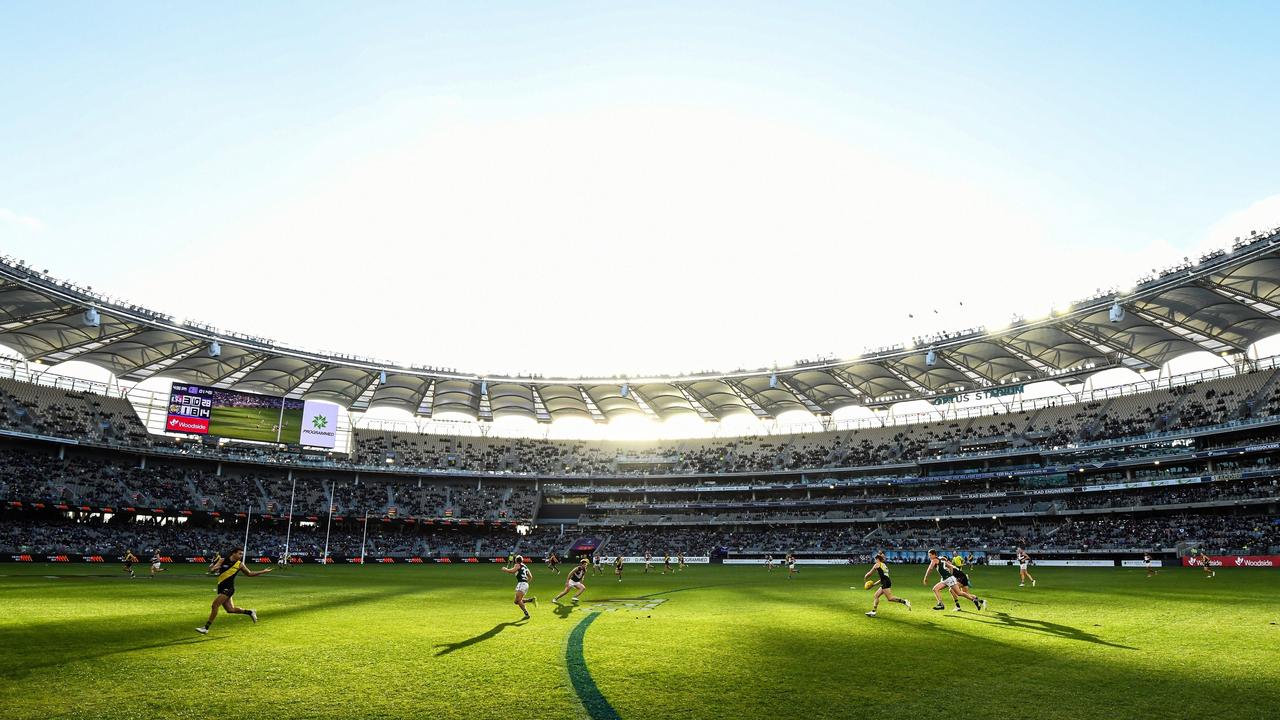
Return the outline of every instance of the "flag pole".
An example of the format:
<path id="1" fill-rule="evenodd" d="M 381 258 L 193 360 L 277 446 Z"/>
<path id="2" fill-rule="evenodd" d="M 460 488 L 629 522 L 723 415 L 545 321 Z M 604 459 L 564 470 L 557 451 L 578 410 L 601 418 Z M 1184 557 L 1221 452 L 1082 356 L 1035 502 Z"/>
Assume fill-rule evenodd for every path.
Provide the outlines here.
<path id="1" fill-rule="evenodd" d="M 328 521 L 326 525 L 326 535 L 323 555 L 322 564 L 327 564 L 329 555 L 328 551 L 331 525 L 335 500 L 336 484 L 335 480 L 331 485 Z"/>
<path id="2" fill-rule="evenodd" d="M 242 548 L 242 555 L 247 556 L 247 545 L 252 514 L 252 504 L 250 504 L 246 518 L 246 526 L 244 544 Z"/>
<path id="3" fill-rule="evenodd" d="M 289 563 L 289 553 L 291 533 L 292 516 L 296 486 L 296 477 L 292 477 L 293 473 L 291 469 L 289 472 L 292 480 L 289 508 L 287 517 L 286 540 L 284 555 L 284 566 L 287 570 Z"/>
<path id="4" fill-rule="evenodd" d="M 361 554 L 361 565 L 364 565 L 365 555 L 365 551 L 367 536 L 367 531 L 368 511 L 366 510 L 364 514 L 364 528 L 362 537 Z"/>

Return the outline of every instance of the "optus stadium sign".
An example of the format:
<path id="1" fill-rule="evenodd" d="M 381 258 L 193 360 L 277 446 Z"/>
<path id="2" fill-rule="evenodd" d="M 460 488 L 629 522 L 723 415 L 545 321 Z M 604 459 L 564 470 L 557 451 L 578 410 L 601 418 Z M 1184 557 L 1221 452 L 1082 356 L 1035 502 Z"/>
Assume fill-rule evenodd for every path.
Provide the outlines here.
<path id="1" fill-rule="evenodd" d="M 1022 394 L 1025 390 L 1025 384 L 1019 384 L 950 395 L 939 397 L 932 399 L 931 404 L 935 406 L 956 403 L 960 403 L 990 399 Z"/>

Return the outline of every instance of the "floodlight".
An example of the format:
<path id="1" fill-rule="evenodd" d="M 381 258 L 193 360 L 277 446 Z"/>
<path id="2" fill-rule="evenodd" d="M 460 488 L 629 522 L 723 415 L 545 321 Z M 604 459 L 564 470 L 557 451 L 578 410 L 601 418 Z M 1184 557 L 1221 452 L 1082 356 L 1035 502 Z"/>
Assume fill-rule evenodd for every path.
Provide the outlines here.
<path id="1" fill-rule="evenodd" d="M 1113 323 L 1118 323 L 1124 320 L 1125 316 L 1125 311 L 1118 301 L 1115 301 L 1109 311 L 1109 320 Z"/>

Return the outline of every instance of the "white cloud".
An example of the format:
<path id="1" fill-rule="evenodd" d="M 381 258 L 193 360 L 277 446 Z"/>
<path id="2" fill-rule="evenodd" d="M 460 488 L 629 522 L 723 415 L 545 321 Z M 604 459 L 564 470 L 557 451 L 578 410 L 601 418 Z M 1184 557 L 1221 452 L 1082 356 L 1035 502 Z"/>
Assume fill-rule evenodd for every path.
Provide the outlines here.
<path id="1" fill-rule="evenodd" d="M 1260 200 L 1241 210 L 1233 213 L 1212 225 L 1205 234 L 1205 238 L 1198 250 L 1204 252 L 1212 249 L 1229 248 L 1236 238 L 1249 239 L 1250 233 L 1255 231 L 1260 235 L 1280 227 L 1280 193 Z"/>
<path id="2" fill-rule="evenodd" d="M 43 231 L 46 227 L 43 221 L 36 217 L 28 215 L 24 215 L 7 208 L 0 207 L 0 224 L 10 225 L 38 232 Z"/>
<path id="3" fill-rule="evenodd" d="M 1053 219 L 1035 215 L 975 181 L 908 164 L 851 139 L 772 119 L 696 108 L 621 107 L 582 113 L 493 119 L 471 118 L 463 104 L 373 156 L 329 147 L 330 169 L 305 186 L 217 229 L 191 258 L 217 277 L 235 277 L 249 265 L 262 269 L 250 292 L 175 294 L 167 273 L 143 274 L 126 292 L 161 309 L 294 344 L 485 373 L 540 373 L 546 375 L 634 375 L 781 365 L 822 354 L 842 357 L 938 331 L 999 324 L 1013 313 L 1034 317 L 1105 288 L 1121 287 L 1190 253 L 1165 241 L 1086 250 L 1055 233 Z M 335 302 L 323 311 L 294 312 L 305 289 L 332 287 Z"/>
<path id="4" fill-rule="evenodd" d="M 845 356 L 933 331 L 965 327 L 1015 312 L 1033 314 L 1168 263 L 1175 253 L 1167 248 L 1134 248 L 1097 259 L 1057 245 L 1040 220 L 968 181 L 910 165 L 848 140 L 768 119 L 699 109 L 644 107 L 486 122 L 452 116 L 379 157 L 335 160 L 332 173 L 218 234 L 219 253 L 200 255 L 201 263 L 225 263 L 227 273 L 251 257 L 259 268 L 287 268 L 276 283 L 264 283 L 251 294 L 220 294 L 215 305 L 165 309 L 303 345 L 484 372 L 539 372 L 547 375 L 663 373 L 785 364 L 824 353 Z M 330 315 L 260 312 L 295 302 L 298 281 L 338 287 L 340 300 Z M 173 298 L 158 286 L 148 296 Z"/>

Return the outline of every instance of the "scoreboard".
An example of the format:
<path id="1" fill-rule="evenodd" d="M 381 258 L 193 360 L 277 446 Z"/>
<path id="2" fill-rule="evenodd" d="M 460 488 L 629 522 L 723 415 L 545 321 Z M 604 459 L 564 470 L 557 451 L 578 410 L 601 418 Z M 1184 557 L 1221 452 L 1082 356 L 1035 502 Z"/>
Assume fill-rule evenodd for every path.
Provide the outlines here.
<path id="1" fill-rule="evenodd" d="M 166 427 L 167 431 L 197 434 L 208 434 L 212 412 L 215 392 L 213 388 L 195 385 L 181 385 L 175 382 L 171 388 Z"/>

